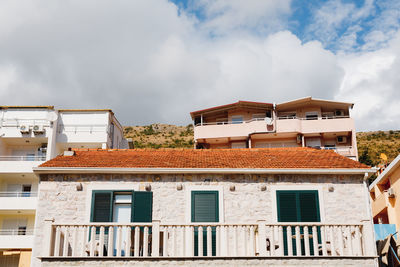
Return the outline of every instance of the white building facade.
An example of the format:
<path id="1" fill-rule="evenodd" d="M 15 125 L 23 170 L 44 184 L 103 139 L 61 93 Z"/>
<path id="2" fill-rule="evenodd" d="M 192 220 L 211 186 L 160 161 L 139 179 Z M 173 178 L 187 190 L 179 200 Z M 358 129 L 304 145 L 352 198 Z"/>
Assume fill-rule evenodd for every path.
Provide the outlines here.
<path id="1" fill-rule="evenodd" d="M 78 151 L 60 156 L 34 169 L 40 177 L 40 193 L 36 221 L 39 229 L 35 234 L 32 262 L 35 267 L 46 266 L 267 266 L 378 266 L 367 189 L 364 181 L 373 171 L 366 166 L 330 151 L 324 151 L 308 148 L 263 149 L 199 150 L 149 150 L 113 151 L 96 150 Z"/>
<path id="2" fill-rule="evenodd" d="M 38 187 L 38 178 L 34 175 L 32 168 L 37 166 L 44 162 L 53 158 L 69 148 L 125 148 L 127 143 L 123 136 L 123 129 L 111 110 L 58 110 L 51 106 L 1 106 L 0 111 L 0 266 L 16 266 L 30 262 L 30 257 L 33 244 L 33 237 Z"/>

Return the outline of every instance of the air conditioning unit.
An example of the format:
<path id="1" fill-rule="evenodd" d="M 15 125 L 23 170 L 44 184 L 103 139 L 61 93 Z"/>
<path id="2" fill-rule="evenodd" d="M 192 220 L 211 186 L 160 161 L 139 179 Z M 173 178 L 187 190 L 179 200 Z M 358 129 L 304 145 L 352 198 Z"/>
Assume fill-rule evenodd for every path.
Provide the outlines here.
<path id="1" fill-rule="evenodd" d="M 44 131 L 44 126 L 42 125 L 34 125 L 33 128 L 33 132 L 36 134 L 45 132 Z"/>
<path id="2" fill-rule="evenodd" d="M 347 137 L 345 136 L 337 136 L 337 143 L 340 144 L 347 143 Z"/>
<path id="3" fill-rule="evenodd" d="M 344 110 L 335 110 L 335 116 L 345 116 Z"/>
<path id="4" fill-rule="evenodd" d="M 393 188 L 389 188 L 387 191 L 389 199 L 390 198 L 395 198 L 395 193 Z"/>
<path id="5" fill-rule="evenodd" d="M 297 140 L 297 143 L 301 143 L 302 141 L 302 137 L 299 133 L 297 136 L 296 142 Z"/>
<path id="6" fill-rule="evenodd" d="M 30 131 L 30 126 L 25 124 L 24 124 L 20 126 L 19 125 L 19 129 L 21 133 L 29 133 Z"/>

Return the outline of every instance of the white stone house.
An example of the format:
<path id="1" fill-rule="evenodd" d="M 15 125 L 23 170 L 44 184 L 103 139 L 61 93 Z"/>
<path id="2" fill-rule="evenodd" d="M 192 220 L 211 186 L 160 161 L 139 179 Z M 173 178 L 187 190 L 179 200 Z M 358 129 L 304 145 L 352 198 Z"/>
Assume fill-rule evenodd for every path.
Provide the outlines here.
<path id="1" fill-rule="evenodd" d="M 180 265 L 203 266 L 215 265 L 226 266 L 251 266 L 255 265 L 272 266 L 377 266 L 373 229 L 367 188 L 364 181 L 373 171 L 368 167 L 331 151 L 308 148 L 272 148 L 266 149 L 188 150 L 82 150 L 70 151 L 41 165 L 34 170 L 40 179 L 32 266 L 173 266 Z"/>

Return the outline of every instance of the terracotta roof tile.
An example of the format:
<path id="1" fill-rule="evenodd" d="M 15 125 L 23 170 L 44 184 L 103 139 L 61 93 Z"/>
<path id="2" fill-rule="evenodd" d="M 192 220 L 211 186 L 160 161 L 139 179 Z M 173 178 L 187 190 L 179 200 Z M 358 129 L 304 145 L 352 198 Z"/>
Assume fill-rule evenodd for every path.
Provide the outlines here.
<path id="1" fill-rule="evenodd" d="M 61 155 L 40 165 L 39 167 L 63 167 L 82 168 L 87 167 L 110 168 L 251 168 L 257 169 L 261 168 L 284 169 L 315 169 L 320 168 L 341 169 L 358 168 L 365 169 L 369 167 L 356 161 L 347 158 L 329 150 L 321 150 L 310 148 L 265 148 L 261 149 L 225 149 L 205 150 L 183 149 L 162 149 L 158 150 L 146 149 L 115 150 L 111 149 L 106 150 L 100 149 L 75 149 L 75 156 L 65 156 Z"/>

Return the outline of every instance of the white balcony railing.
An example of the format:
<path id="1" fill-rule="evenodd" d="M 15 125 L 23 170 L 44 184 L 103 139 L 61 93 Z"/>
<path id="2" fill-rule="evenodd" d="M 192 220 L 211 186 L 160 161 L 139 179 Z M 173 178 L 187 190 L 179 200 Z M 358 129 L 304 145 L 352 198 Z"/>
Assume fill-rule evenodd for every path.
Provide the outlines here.
<path id="1" fill-rule="evenodd" d="M 284 116 L 278 116 L 278 120 L 299 119 L 297 120 L 314 120 L 323 119 L 321 120 L 330 119 L 337 119 L 350 118 L 350 116 L 331 116 L 313 117 L 308 117 L 310 118 L 304 117 L 298 117 L 294 115 L 286 115 Z"/>
<path id="2" fill-rule="evenodd" d="M 75 133 L 84 132 L 88 133 L 99 132 L 108 132 L 108 125 L 106 124 L 59 124 L 58 127 L 58 133 L 67 132 Z"/>
<path id="3" fill-rule="evenodd" d="M 353 147 L 351 146 L 339 146 L 337 147 L 320 147 L 321 149 L 328 150 L 332 150 L 339 154 L 344 155 L 349 155 L 353 153 Z"/>
<path id="4" fill-rule="evenodd" d="M 37 192 L 14 192 L 0 191 L 0 197 L 37 197 Z"/>
<path id="5" fill-rule="evenodd" d="M 368 257 L 375 256 L 372 227 L 369 221 L 359 224 L 288 223 L 266 224 L 264 220 L 253 224 L 232 224 L 210 223 L 176 224 L 160 224 L 159 220 L 151 223 L 130 223 L 126 224 L 110 223 L 68 224 L 56 224 L 46 220 L 44 236 L 43 257 L 50 257 L 159 257 L 264 257 L 272 256 L 277 257 L 297 257 L 308 256 L 313 257 L 336 256 Z"/>
<path id="6" fill-rule="evenodd" d="M 243 124 L 250 123 L 256 121 L 263 121 L 272 122 L 272 119 L 270 118 L 264 117 L 266 118 L 254 118 L 250 120 L 244 121 L 222 121 L 206 123 L 199 123 L 195 124 L 195 127 L 198 126 L 217 125 L 222 125 L 239 124 Z"/>
<path id="7" fill-rule="evenodd" d="M 1 120 L 0 118 L 0 127 L 19 127 L 22 125 L 41 125 L 49 127 L 50 125 L 50 121 L 46 119 L 5 119 Z"/>
<path id="8" fill-rule="evenodd" d="M 21 236 L 22 235 L 33 235 L 34 231 L 33 229 L 28 230 L 26 229 L 0 229 L 0 235 L 4 236 L 5 235 L 13 235 L 11 236 L 17 235 Z"/>
<path id="9" fill-rule="evenodd" d="M 0 156 L 0 161 L 44 161 L 46 160 L 46 156 L 44 155 L 40 156 Z"/>

